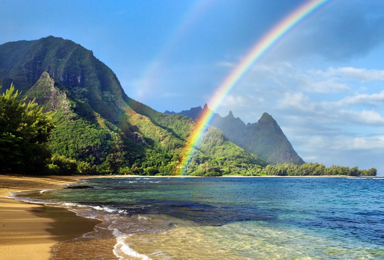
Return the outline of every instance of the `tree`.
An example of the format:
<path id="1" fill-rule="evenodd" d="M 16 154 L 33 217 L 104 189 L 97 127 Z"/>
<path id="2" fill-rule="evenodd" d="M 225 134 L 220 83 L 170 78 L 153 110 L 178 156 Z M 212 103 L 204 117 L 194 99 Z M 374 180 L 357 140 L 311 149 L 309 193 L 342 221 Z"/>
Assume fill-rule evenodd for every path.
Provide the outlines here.
<path id="1" fill-rule="evenodd" d="M 42 174 L 46 167 L 47 162 L 50 158 L 50 153 L 48 149 L 47 144 L 51 132 L 54 128 L 54 124 L 51 112 L 47 113 L 42 113 L 42 108 L 38 106 L 34 100 L 26 103 L 26 98 L 21 98 L 21 93 L 15 89 L 13 85 L 0 96 L 0 172 L 26 173 L 37 174 Z"/>
<path id="2" fill-rule="evenodd" d="M 370 176 L 376 176 L 377 174 L 377 169 L 376 168 L 372 168 L 368 170 L 367 169 L 367 174 L 365 175 Z"/>

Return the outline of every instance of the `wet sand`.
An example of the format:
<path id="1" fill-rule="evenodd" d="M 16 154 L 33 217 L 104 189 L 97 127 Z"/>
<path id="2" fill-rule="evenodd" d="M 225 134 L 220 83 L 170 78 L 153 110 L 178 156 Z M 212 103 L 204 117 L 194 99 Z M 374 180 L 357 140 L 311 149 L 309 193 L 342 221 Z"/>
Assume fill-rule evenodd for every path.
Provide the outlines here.
<path id="1" fill-rule="evenodd" d="M 30 177 L 11 175 L 0 175 L 0 259 L 27 259 L 31 260 L 36 259 L 49 259 L 51 256 L 51 248 L 58 242 L 75 238 L 93 230 L 94 226 L 100 222 L 96 220 L 87 219 L 79 217 L 74 213 L 62 208 L 47 207 L 39 205 L 21 202 L 7 197 L 12 192 L 37 190 L 60 189 L 66 184 L 76 182 L 81 179 L 88 177 L 86 176 L 59 176 L 37 177 Z"/>

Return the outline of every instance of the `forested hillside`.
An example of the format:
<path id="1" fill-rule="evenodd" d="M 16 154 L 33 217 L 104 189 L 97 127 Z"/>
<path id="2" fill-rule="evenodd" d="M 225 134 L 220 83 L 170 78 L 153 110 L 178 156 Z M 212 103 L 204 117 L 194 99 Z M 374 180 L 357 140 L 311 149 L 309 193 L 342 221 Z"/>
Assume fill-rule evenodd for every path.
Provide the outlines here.
<path id="1" fill-rule="evenodd" d="M 180 115 L 166 115 L 155 110 L 128 97 L 124 92 L 115 74 L 104 64 L 95 57 L 92 52 L 71 41 L 50 36 L 39 40 L 6 43 L 0 46 L 0 78 L 3 84 L 2 92 L 12 84 L 29 100 L 35 99 L 37 103 L 43 106 L 43 111 L 53 111 L 56 126 L 52 133 L 49 146 L 52 157 L 52 164 L 59 164 L 67 161 L 76 162 L 78 171 L 85 174 L 94 173 L 109 173 L 114 172 L 155 175 L 173 175 L 180 160 L 179 156 L 187 138 L 194 126 L 193 120 Z M 232 173 L 228 165 L 252 164 L 265 165 L 263 161 L 225 139 L 220 130 L 209 128 L 201 146 L 196 152 L 196 157 L 189 169 L 189 173 L 193 173 L 194 169 L 199 170 L 199 174 L 220 175 L 224 172 Z M 199 168 L 200 163 L 205 166 Z"/>

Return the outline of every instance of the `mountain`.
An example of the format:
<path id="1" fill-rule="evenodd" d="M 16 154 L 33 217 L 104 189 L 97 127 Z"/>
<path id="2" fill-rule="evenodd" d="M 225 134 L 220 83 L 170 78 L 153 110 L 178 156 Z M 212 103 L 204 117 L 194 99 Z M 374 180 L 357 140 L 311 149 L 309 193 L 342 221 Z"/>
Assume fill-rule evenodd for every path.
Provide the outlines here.
<path id="1" fill-rule="evenodd" d="M 181 115 L 166 115 L 126 96 L 114 72 L 95 57 L 91 51 L 69 40 L 50 36 L 39 40 L 11 42 L 0 45 L 0 78 L 3 86 L 0 91 L 4 92 L 12 84 L 29 99 L 34 99 L 43 107 L 44 111 L 55 111 L 56 127 L 51 137 L 50 148 L 52 155 L 52 163 L 63 157 L 76 160 L 79 170 L 83 173 L 124 172 L 151 175 L 159 174 L 164 175 L 174 174 L 181 160 L 180 155 L 194 126 L 195 122 L 189 118 Z M 264 166 L 265 164 L 261 159 L 230 142 L 221 131 L 214 127 L 209 127 L 203 139 L 201 146 L 197 148 L 187 168 L 187 174 L 210 175 L 230 174 L 245 168 Z"/>
<path id="2" fill-rule="evenodd" d="M 230 141 L 251 153 L 256 155 L 269 164 L 290 163 L 298 165 L 302 165 L 304 162 L 298 155 L 277 123 L 269 114 L 264 113 L 257 123 L 248 124 L 246 125 L 239 117 L 235 118 L 231 110 L 226 117 L 221 117 L 219 114 L 215 113 L 210 124 L 215 127 L 221 130 Z M 165 111 L 165 114 L 181 114 L 195 120 L 199 117 L 202 112 L 209 109 L 207 105 L 203 106 L 205 108 L 197 107 L 182 111 L 179 113 Z"/>

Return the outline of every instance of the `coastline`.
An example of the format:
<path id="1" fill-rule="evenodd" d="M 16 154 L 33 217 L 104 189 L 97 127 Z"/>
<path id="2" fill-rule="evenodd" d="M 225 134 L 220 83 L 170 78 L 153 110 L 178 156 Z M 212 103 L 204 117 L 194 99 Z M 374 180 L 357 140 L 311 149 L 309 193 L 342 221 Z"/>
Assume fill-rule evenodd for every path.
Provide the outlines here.
<path id="1" fill-rule="evenodd" d="M 75 213 L 71 212 L 64 208 L 55 208 L 23 202 L 7 197 L 14 192 L 40 190 L 63 189 L 65 184 L 78 182 L 81 179 L 93 177 L 94 176 L 41 176 L 37 177 L 14 175 L 0 175 L 0 259 L 50 259 L 52 246 L 61 241 L 72 239 L 85 233 L 93 230 L 93 228 L 99 221 L 78 217 Z"/>
<path id="2" fill-rule="evenodd" d="M 0 175 L 0 259 L 49 259 L 52 255 L 52 247 L 59 242 L 68 240 L 82 236 L 82 234 L 92 231 L 100 221 L 80 217 L 64 208 L 58 208 L 22 202 L 8 197 L 12 192 L 62 189 L 67 183 L 75 183 L 82 179 L 89 178 L 134 177 L 194 177 L 192 176 L 138 176 L 126 175 L 104 176 L 41 176 L 37 177 L 14 175 Z M 225 177 L 270 177 L 274 178 L 283 177 L 349 177 L 347 176 L 222 176 Z"/>
<path id="3" fill-rule="evenodd" d="M 107 175 L 103 176 L 98 176 L 93 178 L 112 178 L 131 177 L 152 178 L 181 178 L 179 177 L 186 178 L 224 178 L 228 177 L 231 178 L 236 177 L 257 178 L 277 178 L 284 177 L 282 178 L 291 177 L 299 177 L 308 178 L 312 177 L 316 178 L 321 177 L 338 177 L 336 178 L 347 177 L 384 177 L 382 176 L 359 176 L 337 175 L 309 175 L 287 176 L 271 175 L 259 176 L 254 176 L 234 175 L 212 176 L 196 176 L 184 175 L 186 176 L 180 175 L 168 175 L 164 176 L 148 175 Z"/>

